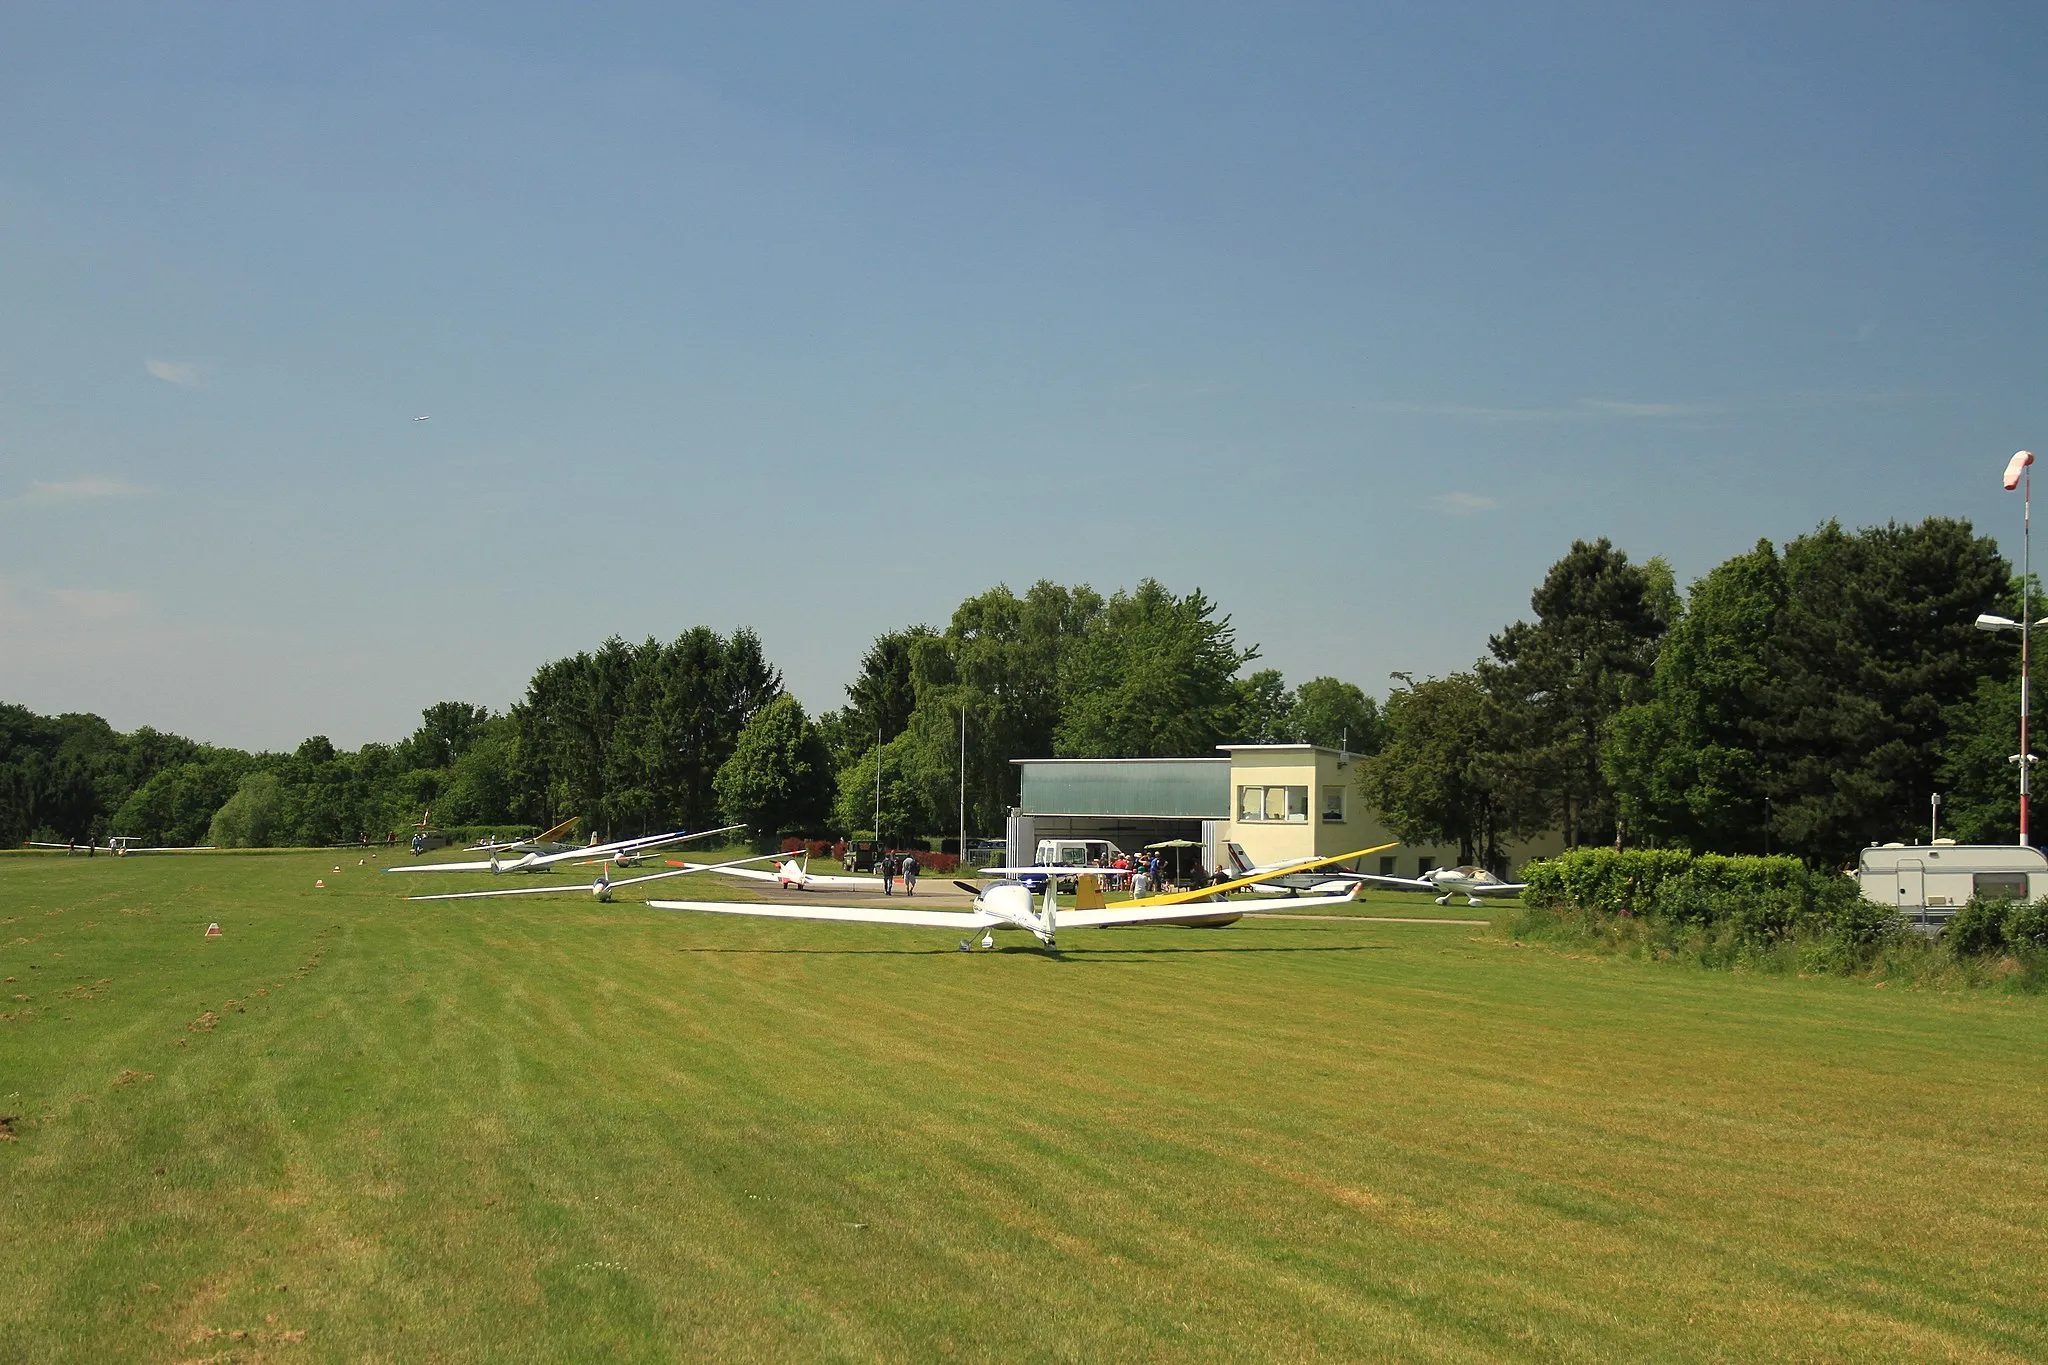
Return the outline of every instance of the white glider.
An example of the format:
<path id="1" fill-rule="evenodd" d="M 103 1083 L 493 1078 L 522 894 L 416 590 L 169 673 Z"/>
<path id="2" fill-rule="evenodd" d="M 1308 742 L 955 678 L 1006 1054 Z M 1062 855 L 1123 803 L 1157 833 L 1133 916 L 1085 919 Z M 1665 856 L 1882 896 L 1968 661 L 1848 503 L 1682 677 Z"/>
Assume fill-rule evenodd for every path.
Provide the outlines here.
<path id="1" fill-rule="evenodd" d="M 593 861 L 626 860 L 669 845 L 736 831 L 743 826 L 735 825 L 697 833 L 679 832 L 647 836 L 549 854 L 531 852 L 508 862 L 495 855 L 487 861 L 453 862 L 396 865 L 383 869 L 389 873 L 480 871 L 495 873 L 538 870 L 573 860 Z"/>
<path id="2" fill-rule="evenodd" d="M 1483 904 L 1481 897 L 1514 895 L 1525 889 L 1527 884 L 1506 882 L 1483 868 L 1466 866 L 1438 868 L 1412 879 L 1380 875 L 1355 874 L 1361 882 L 1396 889 L 1436 893 L 1435 904 L 1446 905 L 1457 895 L 1464 894 L 1470 906 L 1477 907 Z"/>
<path id="3" fill-rule="evenodd" d="M 116 856 L 131 854 L 216 851 L 216 846 L 136 846 L 127 836 L 113 836 L 107 844 L 95 845 L 89 841 L 83 844 L 42 841 L 27 841 L 27 847 L 73 851 L 90 851 L 96 848 Z"/>
<path id="4" fill-rule="evenodd" d="M 564 893 L 590 893 L 596 901 L 608 903 L 613 900 L 613 892 L 618 888 L 697 872 L 729 869 L 739 863 L 759 861 L 759 855 L 731 863 L 712 865 L 686 864 L 674 870 L 619 880 L 610 879 L 610 866 L 605 867 L 598 878 L 587 886 L 577 883 L 547 886 L 407 896 L 406 901 L 426 901 Z"/>
<path id="5" fill-rule="evenodd" d="M 512 851 L 531 851 L 543 853 L 582 851 L 566 841 L 568 833 L 580 820 L 580 816 L 573 816 L 555 826 L 529 838 L 503 841 L 487 839 L 477 845 L 469 846 L 464 851 L 473 852 L 487 852 L 499 854 Z"/>
<path id="6" fill-rule="evenodd" d="M 784 905 L 760 903 L 648 900 L 652 909 L 775 918 L 864 923 L 969 931 L 969 937 L 959 941 L 960 951 L 972 951 L 977 930 L 981 948 L 992 947 L 994 929 L 1027 931 L 1046 948 L 1055 950 L 1058 928 L 1102 928 L 1132 925 L 1184 923 L 1193 918 L 1235 917 L 1268 909 L 1291 910 L 1348 903 L 1358 893 L 1354 886 L 1343 895 L 1210 904 L 1206 914 L 1191 911 L 1187 893 L 1169 898 L 1171 905 L 1136 900 L 1100 909 L 1058 911 L 1054 888 L 1048 884 L 1042 903 L 1035 907 L 1032 890 L 1017 882 L 1002 882 L 982 890 L 960 881 L 957 885 L 976 894 L 970 912 L 838 906 Z"/>
<path id="7" fill-rule="evenodd" d="M 800 863 L 795 857 L 784 858 L 771 870 L 744 868 L 731 863 L 710 866 L 686 862 L 674 863 L 680 868 L 691 871 L 715 871 L 725 876 L 777 884 L 786 889 L 808 890 L 814 887 L 873 890 L 879 883 L 877 878 L 808 873 L 807 858 Z M 761 861 L 757 858 L 742 861 Z M 766 855 L 778 858 L 782 855 Z"/>

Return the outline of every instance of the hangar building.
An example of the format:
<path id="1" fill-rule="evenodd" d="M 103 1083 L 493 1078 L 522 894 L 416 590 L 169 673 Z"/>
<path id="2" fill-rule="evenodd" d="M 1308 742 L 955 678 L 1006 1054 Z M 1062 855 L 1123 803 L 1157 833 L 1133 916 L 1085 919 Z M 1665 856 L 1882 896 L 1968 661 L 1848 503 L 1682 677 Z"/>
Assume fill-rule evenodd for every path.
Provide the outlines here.
<path id="1" fill-rule="evenodd" d="M 1012 859 L 1029 859 L 1041 839 L 1106 837 L 1128 852 L 1175 838 L 1199 844 L 1203 866 L 1213 869 L 1223 861 L 1225 843 L 1237 842 L 1255 865 L 1330 855 L 1396 841 L 1377 814 L 1363 803 L 1356 782 L 1359 756 L 1308 744 L 1233 744 L 1218 747 L 1228 757 L 1179 759 L 1020 759 L 1020 801 L 1010 814 L 1007 832 Z M 1456 845 L 1404 845 L 1375 856 L 1366 870 L 1408 877 L 1458 861 Z M 1562 843 L 1554 836 L 1507 846 L 1511 868 L 1559 849 Z"/>

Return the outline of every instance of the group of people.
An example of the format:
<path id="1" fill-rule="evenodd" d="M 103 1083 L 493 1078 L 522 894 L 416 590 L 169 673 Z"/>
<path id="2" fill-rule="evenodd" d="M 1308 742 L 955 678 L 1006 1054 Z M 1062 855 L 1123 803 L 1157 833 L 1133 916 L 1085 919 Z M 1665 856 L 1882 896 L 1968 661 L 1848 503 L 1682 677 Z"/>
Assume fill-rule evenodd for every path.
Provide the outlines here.
<path id="1" fill-rule="evenodd" d="M 906 851 L 901 853 L 891 851 L 884 854 L 879 863 L 885 895 L 893 895 L 896 882 L 900 876 L 905 896 L 913 895 L 920 869 L 918 861 L 914 853 Z"/>
<path id="2" fill-rule="evenodd" d="M 1115 869 L 1129 874 L 1132 896 L 1143 896 L 1162 889 L 1171 889 L 1170 880 L 1164 877 L 1166 865 L 1157 852 L 1133 854 L 1121 854 L 1111 863 Z"/>

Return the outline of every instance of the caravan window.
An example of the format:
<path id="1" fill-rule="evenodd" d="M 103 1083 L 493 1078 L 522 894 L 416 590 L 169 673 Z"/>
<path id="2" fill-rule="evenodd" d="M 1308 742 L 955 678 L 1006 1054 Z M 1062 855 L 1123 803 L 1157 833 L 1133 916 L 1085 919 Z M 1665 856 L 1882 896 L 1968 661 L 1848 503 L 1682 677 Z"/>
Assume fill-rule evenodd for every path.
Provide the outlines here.
<path id="1" fill-rule="evenodd" d="M 1979 872 L 1973 876 L 1973 891 L 1975 896 L 1982 899 L 2020 901 L 2028 900 L 2029 876 L 2023 872 Z"/>

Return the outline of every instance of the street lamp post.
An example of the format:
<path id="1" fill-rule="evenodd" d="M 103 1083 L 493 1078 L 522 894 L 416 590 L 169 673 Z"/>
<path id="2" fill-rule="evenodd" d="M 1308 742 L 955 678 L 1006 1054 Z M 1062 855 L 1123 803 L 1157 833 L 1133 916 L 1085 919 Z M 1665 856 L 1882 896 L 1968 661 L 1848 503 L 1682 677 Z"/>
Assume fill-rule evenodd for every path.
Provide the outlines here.
<path id="1" fill-rule="evenodd" d="M 2007 465 L 2002 484 L 2008 492 L 2019 487 L 2023 496 L 2022 613 L 2017 623 L 2001 616 L 1979 615 L 1976 624 L 1981 630 L 2018 629 L 2021 635 L 2020 734 L 2019 752 L 2010 759 L 2019 767 L 2018 842 L 2023 846 L 2030 845 L 2029 804 L 2033 758 L 2030 749 L 2030 702 L 2029 687 L 2030 638 L 2032 626 L 2030 592 L 2030 507 L 2032 451 L 2021 450 L 2015 453 Z"/>
<path id="2" fill-rule="evenodd" d="M 2048 618 L 2030 622 L 1989 614 L 1979 614 L 1974 624 L 1977 629 L 1989 632 L 2016 631 L 2021 634 L 2022 652 L 2021 665 L 2020 752 L 2010 756 L 2009 761 L 2019 767 L 2019 842 L 2024 846 L 2029 844 L 2029 796 L 2031 788 L 2031 769 L 2038 760 L 2029 750 L 2028 638 L 2032 627 L 2048 626 Z M 2023 587 L 2023 601 L 2027 595 Z"/>
<path id="3" fill-rule="evenodd" d="M 958 866 L 965 870 L 967 855 L 967 825 L 965 809 L 966 770 L 967 756 L 967 708 L 963 705 L 960 712 L 959 809 L 959 825 Z"/>

